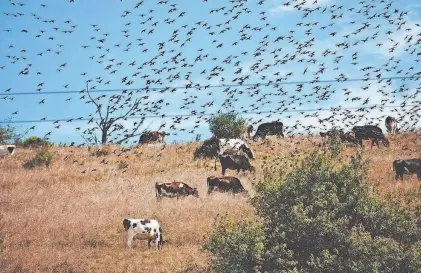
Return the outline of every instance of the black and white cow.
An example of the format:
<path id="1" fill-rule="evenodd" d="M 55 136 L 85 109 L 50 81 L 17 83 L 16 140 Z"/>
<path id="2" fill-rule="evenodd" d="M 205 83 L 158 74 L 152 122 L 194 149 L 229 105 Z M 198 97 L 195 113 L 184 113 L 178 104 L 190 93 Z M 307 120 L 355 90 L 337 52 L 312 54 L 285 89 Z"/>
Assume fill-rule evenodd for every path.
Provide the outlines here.
<path id="1" fill-rule="evenodd" d="M 4 157 L 8 155 L 14 155 L 16 148 L 16 146 L 14 145 L 0 145 L 0 158 Z"/>
<path id="2" fill-rule="evenodd" d="M 133 239 L 148 240 L 148 248 L 151 249 L 151 243 L 153 240 L 156 246 L 157 250 L 162 249 L 164 243 L 161 226 L 157 220 L 151 219 L 129 219 L 123 219 L 123 225 L 128 237 L 127 244 L 128 248 L 131 248 Z"/>
<path id="3" fill-rule="evenodd" d="M 388 116 L 385 120 L 385 126 L 386 128 L 388 133 L 394 135 L 397 129 L 397 120 L 395 118 Z"/>
<path id="4" fill-rule="evenodd" d="M 393 161 L 393 170 L 394 170 L 396 174 L 395 179 L 396 180 L 400 179 L 403 180 L 403 174 L 407 173 L 408 174 L 416 174 L 419 181 L 420 180 L 421 182 L 421 159 L 408 159 L 404 160 L 397 160 Z"/>
<path id="5" fill-rule="evenodd" d="M 240 153 L 244 154 L 250 159 L 254 159 L 255 157 L 254 153 L 250 146 L 247 143 L 247 142 L 241 139 L 227 139 L 221 138 L 223 139 L 219 139 L 218 146 L 218 154 L 221 155 L 227 150 L 230 149 Z"/>

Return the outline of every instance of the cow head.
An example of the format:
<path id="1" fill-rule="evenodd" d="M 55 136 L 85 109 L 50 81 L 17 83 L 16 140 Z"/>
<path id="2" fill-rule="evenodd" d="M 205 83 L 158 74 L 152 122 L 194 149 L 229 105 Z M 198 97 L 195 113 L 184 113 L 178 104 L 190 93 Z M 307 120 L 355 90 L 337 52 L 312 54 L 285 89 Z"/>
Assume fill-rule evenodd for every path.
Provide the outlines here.
<path id="1" fill-rule="evenodd" d="M 249 148 L 246 144 L 242 144 L 239 148 L 239 150 L 240 150 L 247 154 L 247 155 L 250 159 L 254 159 L 254 154 L 250 147 Z"/>
<path id="2" fill-rule="evenodd" d="M 388 139 L 384 138 L 382 141 L 382 143 L 386 146 L 384 147 L 389 147 L 390 145 L 390 143 Z"/>
<path id="3" fill-rule="evenodd" d="M 250 170 L 251 173 L 255 174 L 255 170 L 256 171 L 254 166 L 250 166 L 249 170 Z"/>
<path id="4" fill-rule="evenodd" d="M 198 189 L 196 188 L 192 188 L 189 190 L 189 194 L 193 195 L 195 197 L 199 198 L 199 196 Z"/>

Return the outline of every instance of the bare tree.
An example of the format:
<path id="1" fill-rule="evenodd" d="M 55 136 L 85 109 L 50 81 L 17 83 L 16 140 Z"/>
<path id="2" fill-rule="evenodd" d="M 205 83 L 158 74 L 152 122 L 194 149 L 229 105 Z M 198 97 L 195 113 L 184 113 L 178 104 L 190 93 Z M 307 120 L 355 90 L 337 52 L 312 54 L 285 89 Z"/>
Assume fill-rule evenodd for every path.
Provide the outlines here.
<path id="1" fill-rule="evenodd" d="M 107 96 L 103 95 L 93 98 L 88 87 L 85 92 L 88 94 L 87 103 L 91 103 L 96 107 L 96 113 L 89 115 L 91 117 L 88 123 L 97 124 L 92 128 L 86 129 L 83 133 L 85 141 L 90 141 L 88 142 L 99 144 L 99 140 L 96 136 L 96 134 L 99 130 L 101 136 L 100 143 L 103 144 L 118 144 L 127 143 L 132 138 L 140 135 L 143 133 L 140 129 L 144 121 L 144 117 L 142 117 L 141 98 L 132 99 L 136 96 L 134 91 L 128 92 L 124 91 L 117 95 L 108 96 L 107 106 L 105 106 L 103 101 Z M 126 128 L 122 122 L 127 120 L 130 117 L 139 117 L 140 120 L 135 121 L 132 128 Z M 97 118 L 93 117 L 97 114 Z"/>

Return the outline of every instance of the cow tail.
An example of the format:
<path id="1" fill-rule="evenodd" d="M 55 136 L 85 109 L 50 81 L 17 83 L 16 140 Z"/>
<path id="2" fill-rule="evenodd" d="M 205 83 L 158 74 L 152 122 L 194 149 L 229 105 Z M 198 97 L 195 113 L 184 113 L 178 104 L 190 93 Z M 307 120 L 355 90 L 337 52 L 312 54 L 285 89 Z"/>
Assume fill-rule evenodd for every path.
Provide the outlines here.
<path id="1" fill-rule="evenodd" d="M 214 164 L 215 162 L 214 167 L 215 172 L 216 170 L 216 165 L 217 157 L 215 157 L 215 161 Z"/>

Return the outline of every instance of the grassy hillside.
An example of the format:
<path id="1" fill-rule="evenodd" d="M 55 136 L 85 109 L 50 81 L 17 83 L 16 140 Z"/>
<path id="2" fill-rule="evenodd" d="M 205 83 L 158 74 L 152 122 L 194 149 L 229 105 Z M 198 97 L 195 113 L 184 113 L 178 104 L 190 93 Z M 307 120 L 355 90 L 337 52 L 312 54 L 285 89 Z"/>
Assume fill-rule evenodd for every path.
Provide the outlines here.
<path id="1" fill-rule="evenodd" d="M 114 147 L 105 148 L 111 154 L 104 156 L 93 156 L 94 148 L 53 148 L 54 160 L 49 168 L 24 169 L 23 164 L 33 158 L 36 151 L 28 149 L 17 149 L 15 156 L 0 160 L 0 209 L 5 225 L 3 231 L 5 243 L 0 266 L 8 272 L 13 272 L 20 268 L 29 272 L 46 272 L 54 270 L 65 272 L 202 272 L 209 266 L 209 256 L 200 249 L 216 215 L 227 213 L 239 218 L 255 217 L 245 197 L 218 193 L 206 197 L 206 177 L 222 174 L 219 164 L 216 173 L 213 169 L 213 161 L 192 162 L 193 152 L 199 143 L 181 145 L 168 145 L 164 150 L 160 147 L 140 147 L 126 152 Z M 420 142 L 414 134 L 402 134 L 390 138 L 391 148 L 370 149 L 370 143 L 365 141 L 364 157 L 371 160 L 369 177 L 372 183 L 378 184 L 382 197 L 391 194 L 399 197 L 404 205 L 416 206 L 420 201 L 417 192 L 419 185 L 415 176 L 406 176 L 404 182 L 395 183 L 392 161 L 396 159 L 421 157 Z M 288 158 L 299 152 L 308 152 L 321 143 L 321 139 L 300 137 L 263 142 L 250 142 L 258 158 L 251 163 L 257 168 L 256 175 L 240 175 L 240 179 L 247 190 L 252 191 L 252 183 L 262 178 L 263 165 L 276 164 L 276 158 Z M 164 237 L 168 242 L 162 251 L 148 250 L 146 241 L 135 241 L 134 249 L 127 249 L 125 232 L 121 222 L 126 217 L 158 219 L 163 226 Z M 169 199 L 157 203 L 154 192 L 155 182 L 170 182 L 175 180 L 184 182 L 199 189 L 200 198 L 190 197 L 181 200 Z M 355 153 L 356 148 L 347 148 L 344 155 L 347 159 Z M 235 175 L 234 171 L 228 171 L 227 175 Z M 129 164 L 127 168 L 122 168 L 125 163 Z"/>

